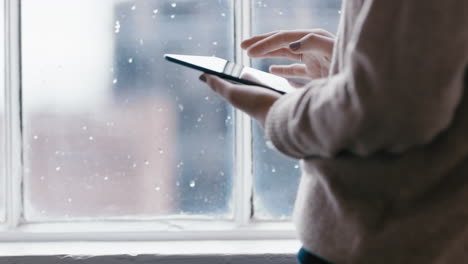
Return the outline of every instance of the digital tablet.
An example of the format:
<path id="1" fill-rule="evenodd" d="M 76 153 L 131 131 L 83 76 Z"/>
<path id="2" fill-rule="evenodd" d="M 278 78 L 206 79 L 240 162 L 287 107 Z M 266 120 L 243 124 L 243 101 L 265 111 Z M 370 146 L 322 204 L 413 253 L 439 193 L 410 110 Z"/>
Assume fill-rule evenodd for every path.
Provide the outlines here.
<path id="1" fill-rule="evenodd" d="M 166 60 L 188 67 L 210 74 L 218 76 L 229 81 L 242 84 L 258 86 L 272 90 L 281 94 L 285 94 L 296 89 L 291 85 L 287 79 L 276 75 L 238 64 L 229 61 L 221 58 L 210 56 L 199 56 L 175 54 L 165 54 L 164 56 Z"/>

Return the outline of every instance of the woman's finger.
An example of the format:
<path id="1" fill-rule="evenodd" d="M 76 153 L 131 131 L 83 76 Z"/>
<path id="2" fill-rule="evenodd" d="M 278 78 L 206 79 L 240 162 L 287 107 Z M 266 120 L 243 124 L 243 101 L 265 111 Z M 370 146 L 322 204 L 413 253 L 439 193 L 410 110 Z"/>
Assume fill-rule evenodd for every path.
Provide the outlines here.
<path id="1" fill-rule="evenodd" d="M 301 55 L 299 54 L 294 53 L 288 48 L 280 48 L 282 49 L 275 50 L 260 56 L 259 58 L 285 58 L 293 60 L 300 61 L 301 59 Z"/>
<path id="2" fill-rule="evenodd" d="M 307 73 L 307 69 L 305 65 L 299 64 L 292 64 L 290 65 L 271 65 L 269 69 L 271 73 L 287 78 L 299 78 L 310 79 Z"/>
<path id="3" fill-rule="evenodd" d="M 230 97 L 231 90 L 233 89 L 232 86 L 235 85 L 231 83 L 215 76 L 214 76 L 207 74 L 202 74 L 199 79 L 206 83 L 211 89 L 222 96 L 226 98 Z"/>
<path id="4" fill-rule="evenodd" d="M 320 51 L 326 54 L 332 54 L 333 49 L 334 45 L 334 40 L 328 37 L 312 33 L 305 36 L 301 39 L 297 41 L 290 43 L 289 47 L 292 53 L 301 54 L 307 53 L 313 51 Z"/>
<path id="5" fill-rule="evenodd" d="M 334 39 L 335 37 L 333 34 L 325 30 L 321 29 L 308 29 L 304 30 L 300 30 L 282 31 L 276 31 L 270 32 L 252 37 L 243 41 L 241 44 L 241 48 L 243 49 L 247 49 L 254 44 L 268 37 L 281 32 L 291 32 L 297 34 L 298 38 L 302 38 L 304 36 L 308 34 L 313 33 Z"/>
<path id="6" fill-rule="evenodd" d="M 243 41 L 241 44 L 241 48 L 246 49 L 248 49 L 253 45 L 269 37 L 276 35 L 291 35 L 295 36 L 296 39 L 299 39 L 311 33 L 311 30 L 306 30 L 302 31 L 296 30 L 292 30 L 290 31 L 275 31 L 260 35 L 258 35 Z"/>
<path id="7" fill-rule="evenodd" d="M 264 55 L 275 50 L 288 47 L 290 43 L 302 38 L 310 33 L 306 34 L 302 31 L 281 31 L 277 33 L 266 37 L 256 42 L 246 49 L 250 57 L 259 57 Z"/>
<path id="8" fill-rule="evenodd" d="M 307 85 L 304 83 L 298 82 L 296 81 L 288 80 L 289 84 L 293 87 L 297 89 L 303 88 Z"/>
<path id="9" fill-rule="evenodd" d="M 215 76 L 208 74 L 203 74 L 200 78 L 201 80 L 205 79 L 205 81 L 213 90 L 224 98 L 235 107 L 245 111 L 248 113 L 252 112 L 252 109 L 256 104 L 255 100 L 259 94 L 266 92 L 270 92 L 268 89 L 247 85 L 234 84 Z"/>
<path id="10" fill-rule="evenodd" d="M 323 29 L 315 29 L 311 32 L 309 33 L 314 33 L 319 35 L 333 39 L 337 38 L 336 37 L 335 35 Z"/>
<path id="11" fill-rule="evenodd" d="M 272 32 L 271 32 L 259 35 L 254 36 L 241 42 L 241 47 L 242 49 L 246 49 L 252 45 L 253 44 L 259 41 L 264 39 L 265 38 L 277 33 L 279 31 L 274 31 Z"/>
<path id="12" fill-rule="evenodd" d="M 223 97 L 235 107 L 245 112 L 257 120 L 263 128 L 263 126 L 269 109 L 274 102 L 281 96 L 279 93 L 263 88 L 254 86 L 233 84 L 213 75 L 205 74 L 201 74 L 200 79 L 208 84 L 212 89 Z"/>
<path id="13" fill-rule="evenodd" d="M 243 71 L 243 72 L 240 77 L 241 78 L 245 80 L 247 80 L 257 84 L 265 85 L 267 84 L 262 83 L 257 77 L 252 74 L 248 72 Z"/>

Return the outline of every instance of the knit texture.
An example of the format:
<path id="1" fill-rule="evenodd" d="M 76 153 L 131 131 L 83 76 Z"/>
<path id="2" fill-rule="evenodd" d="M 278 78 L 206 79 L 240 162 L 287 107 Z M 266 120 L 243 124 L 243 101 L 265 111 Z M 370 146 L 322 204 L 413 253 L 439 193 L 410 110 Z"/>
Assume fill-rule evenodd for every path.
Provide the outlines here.
<path id="1" fill-rule="evenodd" d="M 468 258 L 468 100 L 467 94 L 468 34 L 468 0 L 344 0 L 343 13 L 334 52 L 331 72 L 329 78 L 313 81 L 305 88 L 283 96 L 270 108 L 265 125 L 267 136 L 278 150 L 288 156 L 301 159 L 302 175 L 297 197 L 294 216 L 298 234 L 306 249 L 337 263 L 442 263 L 464 263 Z"/>

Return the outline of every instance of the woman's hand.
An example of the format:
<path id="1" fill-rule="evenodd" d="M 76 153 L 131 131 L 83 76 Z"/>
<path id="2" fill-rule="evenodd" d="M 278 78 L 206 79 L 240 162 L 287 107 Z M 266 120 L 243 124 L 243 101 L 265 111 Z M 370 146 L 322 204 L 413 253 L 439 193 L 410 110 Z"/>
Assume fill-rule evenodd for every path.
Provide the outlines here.
<path id="1" fill-rule="evenodd" d="M 281 95 L 268 89 L 249 85 L 244 85 L 234 84 L 212 75 L 206 74 L 202 74 L 199 79 L 206 82 L 210 88 L 220 95 L 231 104 L 249 115 L 258 121 L 261 126 L 264 127 L 266 117 L 270 108 L 273 104 Z"/>
<path id="2" fill-rule="evenodd" d="M 299 64 L 275 66 L 270 67 L 270 71 L 275 74 L 289 78 L 301 78 L 310 80 L 327 76 L 330 64 L 334 43 L 334 35 L 323 30 L 303 30 L 301 31 L 279 31 L 253 37 L 242 42 L 241 47 L 247 49 L 249 56 L 256 58 L 271 58 L 275 57 L 286 58 L 302 62 L 304 64 Z M 266 117 L 270 108 L 277 99 L 281 98 L 280 94 L 264 88 L 247 85 L 234 84 L 212 75 L 206 74 L 201 74 L 200 79 L 232 105 L 246 113 L 258 121 L 261 126 L 264 127 Z"/>
<path id="3" fill-rule="evenodd" d="M 311 80 L 328 76 L 329 72 L 330 62 L 333 51 L 335 37 L 330 33 L 324 30 L 318 29 L 309 30 L 277 31 L 261 35 L 255 36 L 242 42 L 241 47 L 247 50 L 249 56 L 253 58 L 287 58 L 301 62 L 300 64 L 284 65 L 274 65 L 270 67 L 270 72 L 287 78 L 299 78 Z"/>

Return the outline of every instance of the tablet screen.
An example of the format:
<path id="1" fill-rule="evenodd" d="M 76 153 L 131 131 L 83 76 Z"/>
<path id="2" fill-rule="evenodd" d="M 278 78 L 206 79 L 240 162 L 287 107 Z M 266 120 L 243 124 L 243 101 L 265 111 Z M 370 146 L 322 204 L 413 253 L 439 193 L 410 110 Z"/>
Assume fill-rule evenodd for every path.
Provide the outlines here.
<path id="1" fill-rule="evenodd" d="M 231 62 L 222 58 L 206 56 L 180 55 L 178 54 L 166 54 L 165 58 L 170 61 L 205 72 L 217 75 L 228 80 L 251 85 L 258 85 L 275 90 L 276 91 L 283 94 L 295 90 L 289 82 L 285 78 L 262 71 Z"/>

